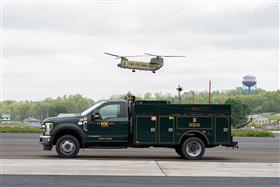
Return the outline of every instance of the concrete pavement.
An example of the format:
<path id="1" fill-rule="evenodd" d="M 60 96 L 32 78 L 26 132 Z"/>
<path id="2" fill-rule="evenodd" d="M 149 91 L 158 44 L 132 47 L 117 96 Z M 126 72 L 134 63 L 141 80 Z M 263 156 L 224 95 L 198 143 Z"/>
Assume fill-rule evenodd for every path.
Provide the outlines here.
<path id="1" fill-rule="evenodd" d="M 1 174 L 13 174 L 36 175 L 106 175 L 129 176 L 195 176 L 200 177 L 205 176 L 214 177 L 218 176 L 223 177 L 280 177 L 279 173 L 280 163 L 251 163 L 237 162 L 233 163 L 217 162 L 207 162 L 191 161 L 187 162 L 173 161 L 142 161 L 128 160 L 124 161 L 108 160 L 88 160 L 66 159 L 50 159 L 46 160 L 42 159 L 1 159 L 2 167 Z"/>

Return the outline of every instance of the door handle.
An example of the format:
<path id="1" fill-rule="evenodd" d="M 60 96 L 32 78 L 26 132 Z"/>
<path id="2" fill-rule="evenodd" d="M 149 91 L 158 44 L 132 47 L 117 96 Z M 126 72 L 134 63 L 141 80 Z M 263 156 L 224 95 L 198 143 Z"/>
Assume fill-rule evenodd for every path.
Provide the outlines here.
<path id="1" fill-rule="evenodd" d="M 173 128 L 168 128 L 168 132 L 173 132 Z"/>
<path id="2" fill-rule="evenodd" d="M 151 128 L 150 130 L 151 132 L 155 132 L 155 128 Z"/>

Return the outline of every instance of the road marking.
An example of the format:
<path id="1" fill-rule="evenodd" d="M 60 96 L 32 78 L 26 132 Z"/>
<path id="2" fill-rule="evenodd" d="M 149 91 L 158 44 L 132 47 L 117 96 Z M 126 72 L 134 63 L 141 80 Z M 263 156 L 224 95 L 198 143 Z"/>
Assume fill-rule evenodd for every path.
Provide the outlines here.
<path id="1" fill-rule="evenodd" d="M 191 161 L 187 162 L 173 161 L 141 161 L 129 160 L 125 161 L 107 160 L 88 160 L 66 159 L 1 159 L 2 163 L 2 174 L 40 175 L 105 175 L 128 176 L 203 176 L 211 176 L 215 177 L 219 176 L 224 177 L 279 177 L 279 173 L 280 163 L 254 163 L 236 162 L 232 163 L 220 162 L 209 162 Z"/>
<path id="2" fill-rule="evenodd" d="M 161 171 L 164 175 L 164 176 L 168 176 L 167 175 L 161 167 L 157 161 L 155 161 L 155 162 Z"/>

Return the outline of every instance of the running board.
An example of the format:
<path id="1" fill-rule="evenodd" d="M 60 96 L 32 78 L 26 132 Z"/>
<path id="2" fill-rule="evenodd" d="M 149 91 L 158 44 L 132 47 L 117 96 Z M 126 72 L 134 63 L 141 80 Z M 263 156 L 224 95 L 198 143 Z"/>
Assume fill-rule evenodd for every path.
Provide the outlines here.
<path id="1" fill-rule="evenodd" d="M 125 149 L 128 147 L 124 146 L 90 146 L 87 148 L 96 149 Z"/>

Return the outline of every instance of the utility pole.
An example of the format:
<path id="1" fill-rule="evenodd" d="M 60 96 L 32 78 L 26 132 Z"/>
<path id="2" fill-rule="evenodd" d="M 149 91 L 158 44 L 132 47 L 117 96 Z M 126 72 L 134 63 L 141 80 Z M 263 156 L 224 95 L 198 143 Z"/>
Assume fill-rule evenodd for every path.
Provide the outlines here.
<path id="1" fill-rule="evenodd" d="M 195 95 L 194 91 L 190 91 L 192 94 L 192 102 L 193 100 L 192 104 L 196 103 L 195 102 Z"/>
<path id="2" fill-rule="evenodd" d="M 181 91 L 183 91 L 183 89 L 179 84 L 178 87 L 176 89 L 178 92 L 179 103 L 181 104 Z"/>
<path id="3" fill-rule="evenodd" d="M 209 87 L 208 100 L 208 104 L 211 104 L 211 79 L 209 82 Z"/>

